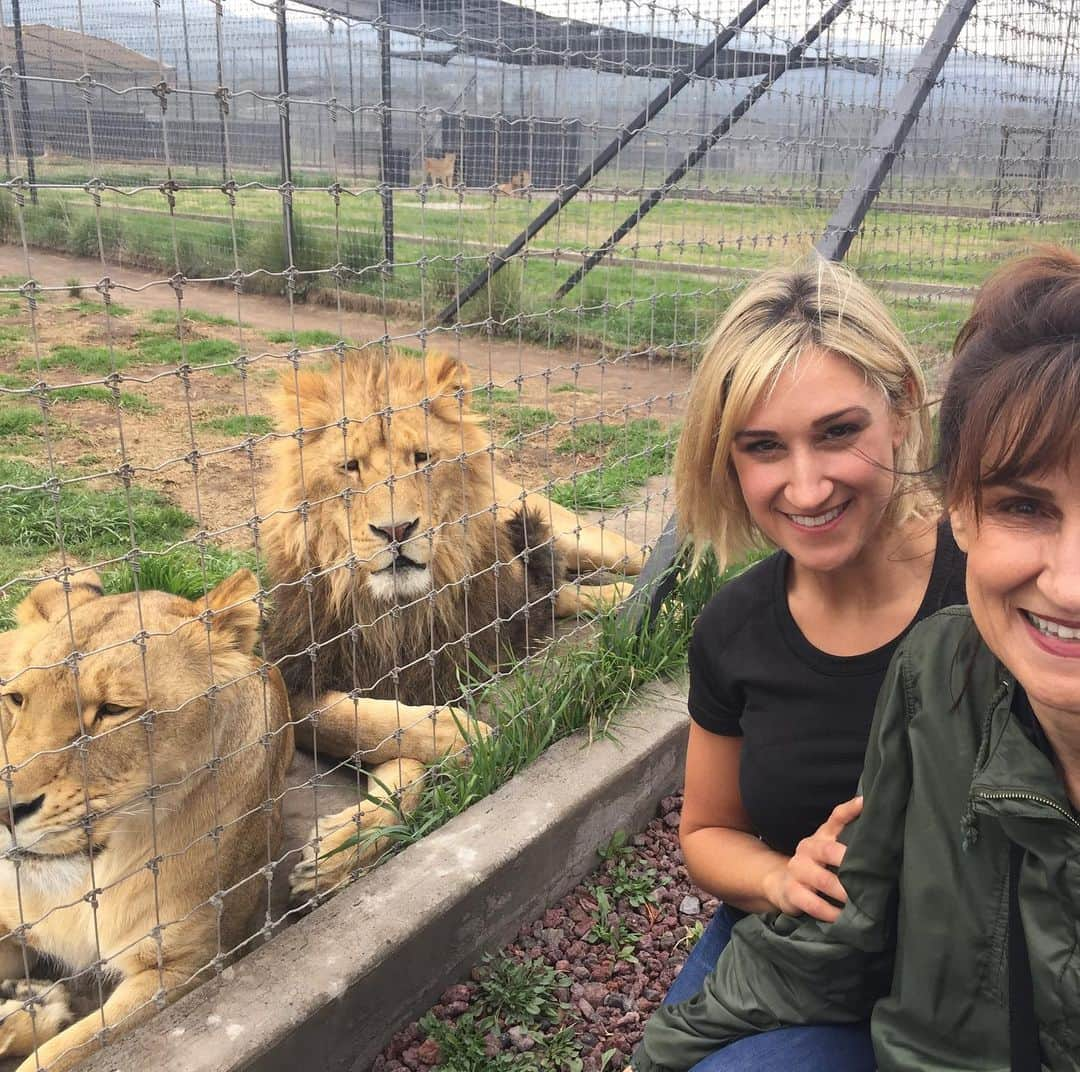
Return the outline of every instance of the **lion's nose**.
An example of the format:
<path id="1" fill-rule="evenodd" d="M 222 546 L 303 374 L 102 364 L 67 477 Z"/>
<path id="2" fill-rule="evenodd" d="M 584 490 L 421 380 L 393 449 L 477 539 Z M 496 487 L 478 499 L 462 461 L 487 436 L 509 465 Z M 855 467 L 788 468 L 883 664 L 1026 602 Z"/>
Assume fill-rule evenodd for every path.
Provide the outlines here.
<path id="1" fill-rule="evenodd" d="M 13 803 L 9 809 L 6 801 L 0 801 L 0 824 L 10 829 L 17 823 L 24 819 L 29 817 L 38 811 L 44 802 L 44 793 L 30 801 L 22 803 Z"/>
<path id="2" fill-rule="evenodd" d="M 419 524 L 419 517 L 409 522 L 397 525 L 382 525 L 368 524 L 373 533 L 384 538 L 387 542 L 401 544 L 415 532 Z"/>

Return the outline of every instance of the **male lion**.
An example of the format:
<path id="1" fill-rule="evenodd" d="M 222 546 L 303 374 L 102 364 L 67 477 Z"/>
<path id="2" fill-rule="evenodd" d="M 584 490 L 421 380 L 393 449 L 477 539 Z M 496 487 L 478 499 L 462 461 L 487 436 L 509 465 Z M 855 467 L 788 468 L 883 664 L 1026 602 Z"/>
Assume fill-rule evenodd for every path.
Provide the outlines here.
<path id="1" fill-rule="evenodd" d="M 268 654 L 283 668 L 299 743 L 335 757 L 354 758 L 371 767 L 371 804 L 322 820 L 335 833 L 311 839 L 325 853 L 356 837 L 356 824 L 374 828 L 394 819 L 394 806 L 407 811 L 417 800 L 425 763 L 465 750 L 463 713 L 431 706 L 455 702 L 462 694 L 461 678 L 527 653 L 550 636 L 554 619 L 619 599 L 626 585 L 567 586 L 567 566 L 601 568 L 631 554 L 636 569 L 642 553 L 621 540 L 582 532 L 575 516 L 539 498 L 523 501 L 518 487 L 495 474 L 493 449 L 480 417 L 468 408 L 469 374 L 464 365 L 442 354 L 422 360 L 396 353 L 389 356 L 351 355 L 339 369 L 289 374 L 280 403 L 280 424 L 298 432 L 278 442 L 274 478 L 275 507 L 266 523 L 264 543 L 276 607 L 267 630 Z M 312 847 L 292 876 L 296 897 L 335 884 L 381 847 L 371 839 L 364 847 L 318 859 Z M 549 518 L 564 532 L 552 540 Z"/>
<path id="2" fill-rule="evenodd" d="M 19 628 L 0 635 L 0 716 L 6 765 L 0 805 L 0 1056 L 27 1056 L 19 1072 L 47 1066 L 51 1072 L 69 1068 L 98 1047 L 102 1027 L 126 1030 L 153 1014 L 159 997 L 171 1002 L 202 979 L 216 959 L 241 943 L 254 910 L 267 891 L 266 865 L 275 856 L 282 833 L 280 803 L 293 746 L 285 689 L 276 670 L 261 673 L 252 652 L 259 623 L 256 577 L 241 570 L 196 603 L 155 591 L 105 597 L 94 575 L 81 573 L 67 591 L 55 580 L 38 584 L 18 608 Z M 100 1010 L 76 1020 L 64 984 L 25 978 L 38 953 L 75 974 L 101 969 L 115 988 Z M 14 936 L 22 930 L 26 952 Z"/>

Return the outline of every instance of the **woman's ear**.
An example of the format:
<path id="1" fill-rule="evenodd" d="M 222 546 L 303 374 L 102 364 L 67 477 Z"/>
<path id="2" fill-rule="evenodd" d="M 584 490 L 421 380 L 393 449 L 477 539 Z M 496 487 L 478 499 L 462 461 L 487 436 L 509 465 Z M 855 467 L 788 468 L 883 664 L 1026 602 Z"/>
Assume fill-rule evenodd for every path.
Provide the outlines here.
<path id="1" fill-rule="evenodd" d="M 971 529 L 975 522 L 968 514 L 968 510 L 952 509 L 948 512 L 953 535 L 958 547 L 966 554 L 970 543 Z"/>
<path id="2" fill-rule="evenodd" d="M 901 398 L 892 409 L 893 437 L 893 450 L 897 452 L 907 436 L 910 424 L 917 406 L 918 389 L 914 377 L 908 376 L 903 381 Z"/>

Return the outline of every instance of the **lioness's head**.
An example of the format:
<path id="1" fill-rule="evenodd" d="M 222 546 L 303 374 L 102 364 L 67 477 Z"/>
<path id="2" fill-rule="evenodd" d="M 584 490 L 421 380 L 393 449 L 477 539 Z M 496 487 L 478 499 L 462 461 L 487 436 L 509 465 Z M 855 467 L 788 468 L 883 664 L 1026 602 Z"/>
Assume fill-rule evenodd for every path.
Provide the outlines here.
<path id="1" fill-rule="evenodd" d="M 259 623 L 257 579 L 246 569 L 233 575 L 197 602 L 155 591 L 104 596 L 95 574 L 78 573 L 66 589 L 55 579 L 39 583 L 17 609 L 18 628 L 0 635 L 0 730 L 9 788 L 0 780 L 0 848 L 14 842 L 27 857 L 63 857 L 106 846 L 140 812 L 151 807 L 149 788 L 179 784 L 230 747 L 228 719 L 222 715 L 240 681 L 259 665 L 251 654 Z"/>
<path id="2" fill-rule="evenodd" d="M 356 579 L 374 600 L 390 602 L 415 600 L 435 584 L 460 579 L 468 570 L 461 547 L 463 526 L 489 521 L 474 517 L 486 467 L 490 478 L 489 438 L 468 406 L 469 374 L 463 364 L 442 354 L 419 359 L 396 353 L 386 356 L 351 355 L 339 368 L 287 374 L 277 408 L 282 427 L 303 430 L 279 444 L 276 478 L 288 533 L 281 536 L 290 561 L 319 569 L 339 566 L 353 555 Z M 296 508 L 303 501 L 317 510 L 303 523 Z"/>

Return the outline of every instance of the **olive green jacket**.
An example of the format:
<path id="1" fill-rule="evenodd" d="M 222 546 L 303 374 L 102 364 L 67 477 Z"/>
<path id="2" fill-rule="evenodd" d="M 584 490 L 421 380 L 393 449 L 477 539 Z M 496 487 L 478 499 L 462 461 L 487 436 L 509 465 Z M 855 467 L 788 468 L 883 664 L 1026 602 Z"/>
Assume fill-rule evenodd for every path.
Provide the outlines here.
<path id="1" fill-rule="evenodd" d="M 1015 682 L 981 641 L 966 607 L 952 607 L 929 618 L 910 633 L 893 659 L 878 702 L 863 774 L 864 810 L 843 837 L 849 846 L 839 875 L 850 899 L 834 924 L 780 914 L 746 917 L 734 929 L 730 943 L 697 998 L 657 1011 L 631 1064 L 635 1072 L 681 1072 L 738 1037 L 786 1025 L 858 1021 L 869 1017 L 880 1072 L 1009 1072 L 1007 947 L 1009 839 L 1026 849 L 1020 880 L 1021 911 L 1027 942 L 1045 1067 L 1057 1072 L 1080 1069 L 1080 826 L 1057 772 L 1010 711 Z"/>

